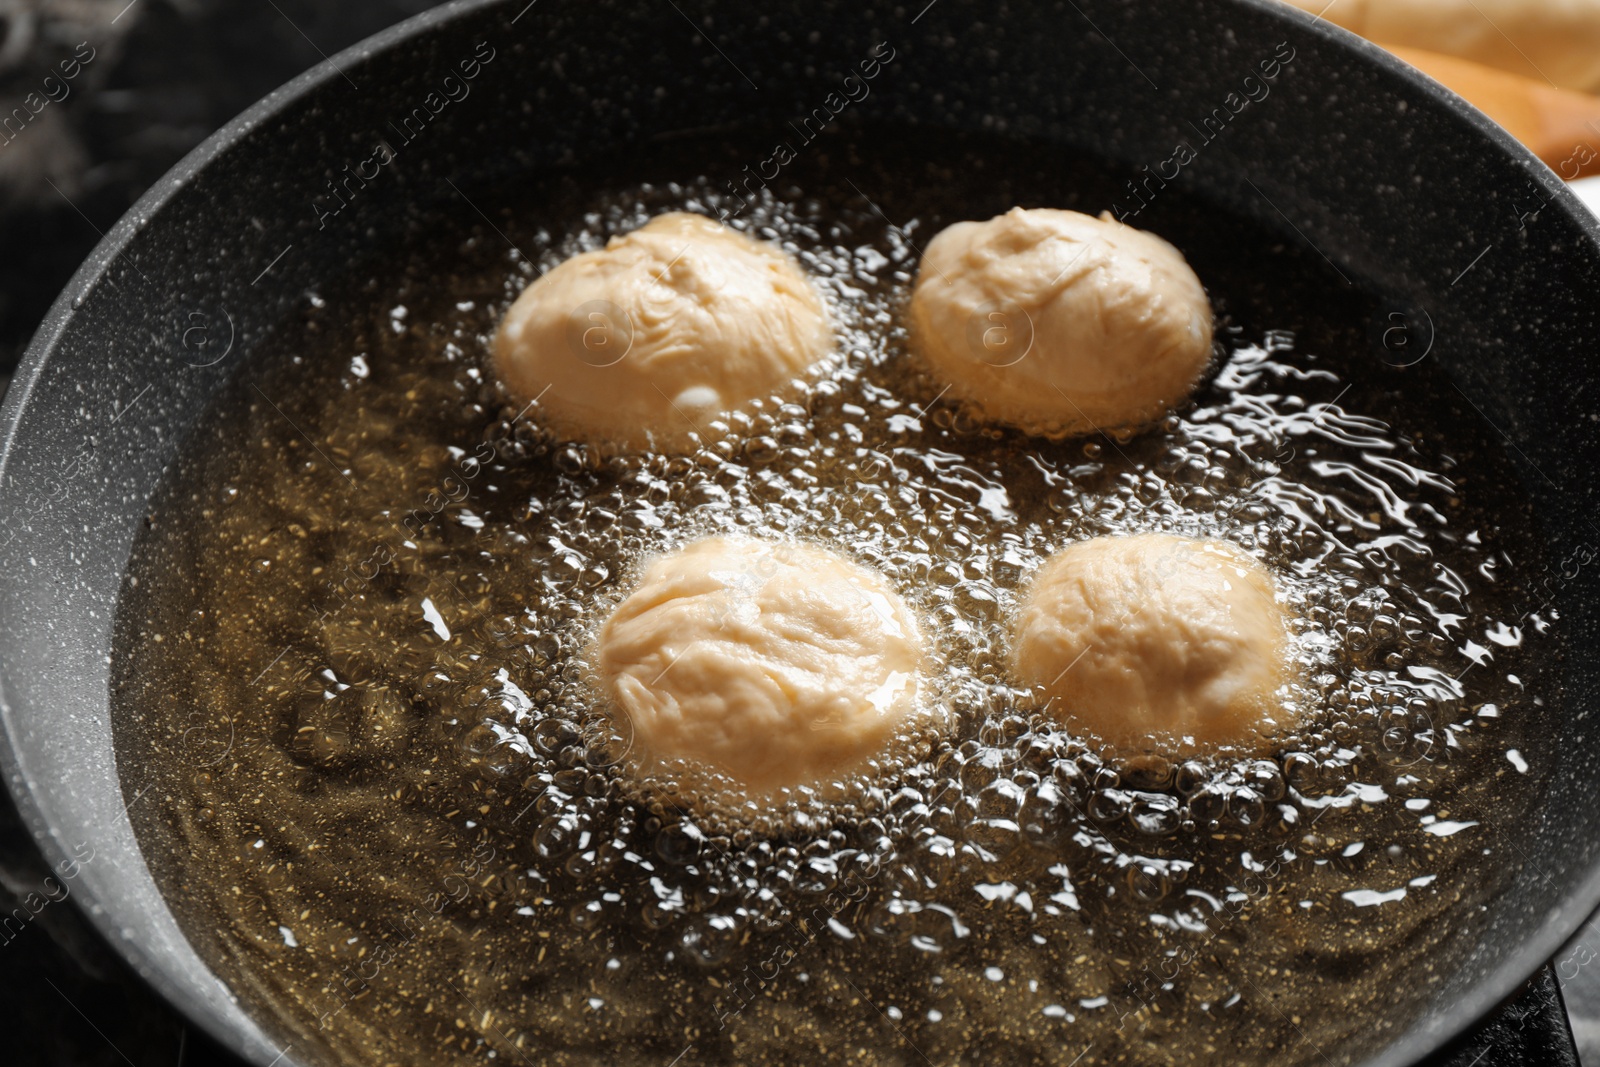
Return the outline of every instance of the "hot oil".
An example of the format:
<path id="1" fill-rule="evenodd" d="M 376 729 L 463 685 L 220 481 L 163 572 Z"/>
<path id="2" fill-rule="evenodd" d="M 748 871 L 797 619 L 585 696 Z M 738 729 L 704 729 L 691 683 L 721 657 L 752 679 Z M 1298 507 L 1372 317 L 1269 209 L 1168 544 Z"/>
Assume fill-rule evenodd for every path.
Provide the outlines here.
<path id="1" fill-rule="evenodd" d="M 815 146 L 772 188 L 736 198 L 719 176 L 740 173 L 738 152 L 690 139 L 596 173 L 558 175 L 473 195 L 496 225 L 456 204 L 416 218 L 371 271 L 312 294 L 208 419 L 151 509 L 119 617 L 117 732 L 126 789 L 160 786 L 133 816 L 152 867 L 199 951 L 306 1056 L 365 1063 L 953 1063 L 1084 1064 L 1343 1061 L 1405 1026 L 1463 954 L 1517 861 L 1515 842 L 1542 790 L 1554 727 L 1539 694 L 1557 649 L 1528 594 L 1535 528 L 1499 446 L 1428 361 L 1401 369 L 1376 356 L 1367 328 L 1385 312 L 1299 249 L 1170 192 L 1136 221 L 1179 244 L 1219 310 L 1219 370 L 1184 411 L 1143 434 L 1049 442 L 986 428 L 950 402 L 906 358 L 901 315 L 921 246 L 944 225 L 1021 205 L 1098 209 L 1116 198 L 1111 176 L 1057 150 L 952 136 L 935 145 L 881 132 Z M 651 555 L 712 532 L 818 541 L 885 572 L 939 646 L 926 690 L 951 727 L 845 783 L 842 796 L 796 796 L 775 812 L 724 806 L 694 816 L 668 780 L 641 791 L 627 780 L 628 733 L 605 717 L 585 662 L 593 632 Z M 817 378 L 697 430 L 693 455 L 611 454 L 554 440 L 495 388 L 485 344 L 505 306 L 541 269 L 678 208 L 716 215 L 790 249 L 815 276 L 839 324 L 840 358 Z M 1295 614 L 1292 726 L 1265 748 L 1186 761 L 1111 750 L 1044 720 L 1005 678 L 1007 620 L 1030 573 L 1053 551 L 1087 536 L 1155 530 L 1226 538 L 1269 564 Z"/>

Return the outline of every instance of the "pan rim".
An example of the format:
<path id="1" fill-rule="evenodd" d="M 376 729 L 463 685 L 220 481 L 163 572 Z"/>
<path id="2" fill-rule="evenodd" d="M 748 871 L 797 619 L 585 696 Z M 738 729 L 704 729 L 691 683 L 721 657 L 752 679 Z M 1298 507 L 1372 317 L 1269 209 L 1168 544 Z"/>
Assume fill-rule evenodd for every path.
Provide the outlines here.
<path id="1" fill-rule="evenodd" d="M 22 414 L 84 295 L 92 291 L 124 250 L 150 221 L 197 175 L 285 109 L 334 80 L 406 42 L 480 9 L 515 6 L 516 0 L 453 0 L 403 21 L 335 54 L 266 95 L 205 139 L 148 189 L 102 237 L 53 303 L 28 344 L 0 407 L 0 477 L 11 459 Z M 1600 910 L 1600 864 L 1599 860 L 1569 888 L 1536 933 L 1503 957 L 1453 1002 L 1414 1021 L 1377 1054 L 1359 1062 L 1365 1067 L 1410 1067 L 1462 1037 L 1515 994 Z M 1483 145 L 1522 165 L 1550 196 L 1543 208 L 1558 209 L 1593 246 L 1600 249 L 1600 222 L 1557 175 L 1497 124 L 1460 97 L 1375 44 L 1280 0 L 1215 0 L 1220 5 L 1246 9 L 1313 36 L 1429 99 Z M 122 935 L 91 891 L 84 890 L 81 910 L 98 932 L 166 1002 L 228 1047 L 238 1049 L 239 1036 L 216 1015 L 191 1002 L 159 964 L 160 954 Z M 71 855 L 34 800 L 33 782 L 21 757 L 12 705 L 0 687 L 0 772 L 34 841 L 52 866 Z"/>

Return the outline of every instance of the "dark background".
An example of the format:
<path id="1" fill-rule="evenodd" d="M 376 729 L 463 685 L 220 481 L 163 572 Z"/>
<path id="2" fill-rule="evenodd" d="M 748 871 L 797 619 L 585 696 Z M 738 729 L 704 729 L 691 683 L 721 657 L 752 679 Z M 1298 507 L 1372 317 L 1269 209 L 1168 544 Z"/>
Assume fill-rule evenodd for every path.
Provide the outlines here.
<path id="1" fill-rule="evenodd" d="M 52 301 L 101 236 L 160 177 L 209 134 L 269 92 L 335 52 L 433 5 L 426 0 L 351 0 L 317 3 L 306 0 L 132 0 L 43 0 L 0 0 L 0 118 L 11 116 L 30 92 L 45 100 L 47 76 L 68 90 L 61 102 L 49 102 L 25 124 L 0 131 L 0 372 L 10 373 Z M 86 42 L 95 55 L 70 82 L 60 81 L 60 66 Z"/>
<path id="2" fill-rule="evenodd" d="M 0 0 L 0 391 L 52 301 L 93 246 L 144 191 L 209 134 L 261 97 L 325 57 L 428 7 L 427 0 L 132 0 Z M 43 903 L 46 870 L 8 797 L 0 794 L 0 914 L 30 917 L 0 929 L 0 1004 L 9 1023 L 0 1039 L 0 1062 L 11 1067 L 76 1064 L 112 1067 L 229 1067 L 237 1062 L 163 1005 L 97 936 L 69 901 Z M 1451 1067 L 1556 1067 L 1575 1063 L 1555 982 L 1547 970 L 1520 1000 L 1440 1062 Z M 76 57 L 80 66 L 70 81 L 61 77 Z M 2 125 L 20 107 L 26 118 Z"/>

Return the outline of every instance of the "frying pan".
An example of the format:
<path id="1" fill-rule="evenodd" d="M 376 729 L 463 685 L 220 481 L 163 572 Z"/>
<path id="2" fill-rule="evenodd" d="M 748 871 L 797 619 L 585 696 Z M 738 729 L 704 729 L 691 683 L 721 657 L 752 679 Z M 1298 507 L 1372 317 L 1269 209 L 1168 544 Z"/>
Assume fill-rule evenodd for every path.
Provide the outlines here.
<path id="1" fill-rule="evenodd" d="M 518 171 L 647 147 L 672 130 L 781 127 L 832 90 L 835 73 L 883 40 L 896 48 L 895 67 L 858 106 L 867 117 L 928 130 L 995 129 L 1068 144 L 1140 176 L 1284 41 L 1296 51 L 1267 105 L 1211 142 L 1178 178 L 1189 192 L 1311 247 L 1422 333 L 1415 338 L 1502 437 L 1551 559 L 1570 561 L 1545 583 L 1571 654 L 1557 669 L 1564 730 L 1548 796 L 1520 839 L 1513 886 L 1492 904 L 1476 951 L 1433 980 L 1430 1007 L 1366 1060 L 1375 1067 L 1412 1063 L 1459 1033 L 1524 983 L 1600 903 L 1600 821 L 1591 816 L 1599 742 L 1600 640 L 1593 471 L 1600 466 L 1592 347 L 1600 335 L 1600 231 L 1552 173 L 1466 105 L 1373 47 L 1305 15 L 1261 0 L 946 0 L 735 3 L 730 0 L 464 0 L 427 13 L 337 56 L 268 97 L 198 148 L 134 207 L 80 269 L 36 336 L 4 404 L 0 467 L 0 689 L 6 781 L 51 864 L 72 872 L 74 894 L 103 933 L 155 987 L 225 1043 L 260 1065 L 295 1062 L 192 950 L 164 903 L 129 827 L 128 806 L 159 801 L 119 785 L 107 702 L 112 622 L 125 565 L 152 491 L 211 399 L 308 288 L 335 277 L 412 205 L 472 193 Z M 329 213 L 328 185 L 371 156 L 374 137 L 422 106 L 434 113 L 392 162 Z M 433 111 L 461 59 L 492 52 L 464 95 Z"/>

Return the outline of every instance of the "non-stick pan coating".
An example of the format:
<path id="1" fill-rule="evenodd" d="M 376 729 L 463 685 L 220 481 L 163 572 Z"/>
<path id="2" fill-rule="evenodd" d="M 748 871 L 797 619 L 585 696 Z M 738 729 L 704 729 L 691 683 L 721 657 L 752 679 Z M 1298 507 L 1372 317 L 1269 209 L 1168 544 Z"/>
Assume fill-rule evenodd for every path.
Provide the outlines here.
<path id="1" fill-rule="evenodd" d="M 0 458 L 0 671 L 7 779 L 53 864 L 93 849 L 74 886 L 96 923 L 157 987 L 229 1044 L 261 1064 L 292 1062 L 193 954 L 163 904 L 124 818 L 125 805 L 155 801 L 118 787 L 106 700 L 112 617 L 125 564 L 152 489 L 211 395 L 306 290 L 339 274 L 371 237 L 398 225 L 409 205 L 472 192 L 513 171 L 636 149 L 674 131 L 735 126 L 779 130 L 831 92 L 854 58 L 887 40 L 897 59 L 858 108 L 862 117 L 926 128 L 981 128 L 1067 142 L 1137 174 L 1163 160 L 1283 41 L 1296 52 L 1267 101 L 1210 141 L 1177 180 L 1188 190 L 1316 248 L 1356 283 L 1376 293 L 1501 433 L 1539 517 L 1548 557 L 1567 562 L 1536 595 L 1555 602 L 1570 653 L 1559 690 L 1567 727 L 1549 802 L 1521 841 L 1515 886 L 1495 907 L 1479 950 L 1437 981 L 1433 1009 L 1372 1063 L 1407 1064 L 1462 1030 L 1512 991 L 1568 938 L 1600 900 L 1600 820 L 1593 819 L 1599 599 L 1592 473 L 1600 464 L 1593 346 L 1600 333 L 1600 232 L 1553 174 L 1465 105 L 1369 45 L 1264 0 L 1087 0 L 1012 4 L 973 0 L 770 2 L 620 3 L 601 0 L 449 4 L 345 52 L 271 96 L 204 144 L 133 208 L 78 273 L 36 337 L 3 408 L 4 450 Z M 443 79 L 483 46 L 493 50 L 464 99 L 450 100 L 378 175 L 330 216 L 326 184 L 368 158 L 391 124 L 444 95 Z"/>

